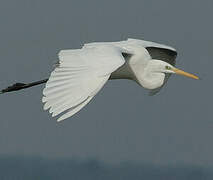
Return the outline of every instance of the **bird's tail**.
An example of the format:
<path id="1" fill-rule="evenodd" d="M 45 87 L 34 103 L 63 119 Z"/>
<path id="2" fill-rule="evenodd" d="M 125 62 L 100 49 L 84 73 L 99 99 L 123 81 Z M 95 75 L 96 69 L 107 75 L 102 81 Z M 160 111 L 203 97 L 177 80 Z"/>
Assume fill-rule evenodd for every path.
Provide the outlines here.
<path id="1" fill-rule="evenodd" d="M 42 80 L 26 84 L 24 83 L 16 83 L 11 86 L 8 87 L 0 91 L 0 94 L 6 93 L 8 92 L 17 91 L 19 90 L 28 88 L 34 86 L 45 83 L 49 80 L 47 79 L 43 79 L 45 80 Z"/>

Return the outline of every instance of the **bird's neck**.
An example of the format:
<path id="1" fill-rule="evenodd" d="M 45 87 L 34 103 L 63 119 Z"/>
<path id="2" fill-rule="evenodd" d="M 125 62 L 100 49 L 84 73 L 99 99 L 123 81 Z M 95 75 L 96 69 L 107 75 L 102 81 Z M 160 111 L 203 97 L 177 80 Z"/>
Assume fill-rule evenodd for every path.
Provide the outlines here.
<path id="1" fill-rule="evenodd" d="M 146 64 L 134 66 L 131 68 L 134 68 L 134 71 L 136 75 L 136 82 L 141 86 L 147 89 L 154 89 L 158 88 L 162 86 L 164 82 L 165 74 L 160 72 L 159 72 L 157 67 L 153 66 L 153 61 L 147 61 Z"/>
<path id="2" fill-rule="evenodd" d="M 164 73 L 150 72 L 144 72 L 143 75 L 140 80 L 139 84 L 143 86 L 144 88 L 149 89 L 154 89 L 158 88 L 162 86 L 164 82 L 165 75 Z"/>

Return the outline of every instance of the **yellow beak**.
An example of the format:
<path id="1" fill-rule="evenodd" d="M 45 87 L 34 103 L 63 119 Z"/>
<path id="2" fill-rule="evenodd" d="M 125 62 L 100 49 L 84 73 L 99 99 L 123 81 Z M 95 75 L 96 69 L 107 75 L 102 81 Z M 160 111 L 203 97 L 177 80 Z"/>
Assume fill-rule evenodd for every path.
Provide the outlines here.
<path id="1" fill-rule="evenodd" d="M 185 72 L 182 70 L 176 68 L 172 68 L 172 72 L 173 71 L 177 74 L 185 76 L 190 78 L 197 79 L 198 81 L 199 77 L 198 76 Z"/>

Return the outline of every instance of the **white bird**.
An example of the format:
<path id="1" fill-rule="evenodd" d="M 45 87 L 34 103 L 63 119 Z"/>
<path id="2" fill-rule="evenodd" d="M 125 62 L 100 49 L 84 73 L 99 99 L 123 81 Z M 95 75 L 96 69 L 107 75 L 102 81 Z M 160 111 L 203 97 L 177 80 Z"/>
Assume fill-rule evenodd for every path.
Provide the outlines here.
<path id="1" fill-rule="evenodd" d="M 177 54 L 176 50 L 174 48 L 164 45 L 152 42 L 134 39 L 129 39 L 125 41 L 115 42 L 104 42 L 90 43 L 86 44 L 80 49 L 63 50 L 59 52 L 59 60 L 54 70 L 48 79 L 27 84 L 21 83 L 17 83 L 1 91 L 2 93 L 19 90 L 40 84 L 46 83 L 43 93 L 42 101 L 44 104 L 44 110 L 49 110 L 53 117 L 63 113 L 58 119 L 59 122 L 75 114 L 91 101 L 93 97 L 97 94 L 109 79 L 129 79 L 134 81 L 144 88 L 151 90 L 149 95 L 153 95 L 160 91 L 172 73 L 183 75 L 195 79 L 199 79 L 197 76 L 183 71 L 174 67 Z"/>

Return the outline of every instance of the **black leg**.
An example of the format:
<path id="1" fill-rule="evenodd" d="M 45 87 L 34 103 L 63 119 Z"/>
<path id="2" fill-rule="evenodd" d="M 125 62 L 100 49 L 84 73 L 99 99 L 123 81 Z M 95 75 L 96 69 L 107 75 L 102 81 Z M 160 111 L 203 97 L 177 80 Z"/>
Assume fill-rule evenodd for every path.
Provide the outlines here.
<path id="1" fill-rule="evenodd" d="M 44 79 L 44 80 L 34 82 L 26 84 L 24 83 L 16 83 L 11 86 L 8 87 L 0 91 L 0 95 L 1 94 L 9 92 L 16 91 L 27 88 L 41 84 L 45 83 L 49 80 L 48 79 Z"/>

